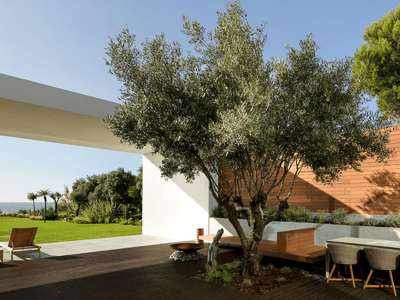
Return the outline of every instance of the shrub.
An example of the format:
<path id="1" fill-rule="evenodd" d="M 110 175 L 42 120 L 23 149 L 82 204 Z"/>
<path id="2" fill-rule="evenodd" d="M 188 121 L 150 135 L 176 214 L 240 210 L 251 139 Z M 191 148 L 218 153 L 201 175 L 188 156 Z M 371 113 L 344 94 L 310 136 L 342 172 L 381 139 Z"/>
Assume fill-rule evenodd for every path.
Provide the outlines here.
<path id="1" fill-rule="evenodd" d="M 27 214 L 28 210 L 27 212 L 27 209 L 20 209 L 18 212 L 18 213 L 23 214 Z"/>
<path id="2" fill-rule="evenodd" d="M 134 225 L 137 226 L 142 226 L 142 219 L 138 220 L 134 220 Z"/>
<path id="3" fill-rule="evenodd" d="M 380 223 L 379 222 L 376 218 L 374 218 L 370 217 L 372 218 L 367 218 L 363 220 L 362 225 L 365 226 L 376 226 Z"/>
<path id="4" fill-rule="evenodd" d="M 329 219 L 329 222 L 335 224 L 344 224 L 344 223 L 346 220 L 346 211 L 342 208 L 336 209 L 338 210 L 333 211 Z"/>
<path id="5" fill-rule="evenodd" d="M 43 216 L 34 216 L 34 220 L 40 220 L 38 221 L 43 220 Z"/>
<path id="6" fill-rule="evenodd" d="M 268 218 L 269 217 L 273 215 L 278 209 L 278 207 L 276 206 L 272 206 L 274 207 L 271 207 L 267 210 L 264 212 L 264 217 Z"/>
<path id="7" fill-rule="evenodd" d="M 135 214 L 134 216 L 133 214 L 131 218 L 134 220 L 139 220 L 140 219 L 141 221 L 142 217 L 142 214 Z"/>
<path id="8" fill-rule="evenodd" d="M 319 211 L 318 211 L 317 215 L 314 216 L 313 221 L 316 223 L 326 223 L 326 222 L 328 218 L 328 216 L 325 210 L 321 210 Z"/>
<path id="9" fill-rule="evenodd" d="M 46 220 L 55 220 L 57 219 L 57 215 L 55 214 L 54 210 L 52 211 L 47 211 L 46 216 Z M 41 215 L 44 219 L 44 210 L 41 214 Z"/>
<path id="10" fill-rule="evenodd" d="M 124 225 L 135 225 L 135 221 L 137 221 L 132 219 L 132 218 L 126 220 L 123 218 L 121 218 L 119 222 L 119 224 Z"/>
<path id="11" fill-rule="evenodd" d="M 234 261 L 233 262 L 220 265 L 217 266 L 217 272 L 212 274 L 209 268 L 208 264 L 206 264 L 206 272 L 207 273 L 203 274 L 203 278 L 208 282 L 210 282 L 212 278 L 213 279 L 217 279 L 222 278 L 224 284 L 230 283 L 237 274 L 238 276 L 238 271 L 240 270 L 242 262 L 238 259 Z"/>
<path id="12" fill-rule="evenodd" d="M 89 222 L 86 218 L 80 217 L 77 217 L 73 218 L 72 222 L 78 224 L 89 224 Z"/>
<path id="13" fill-rule="evenodd" d="M 75 215 L 66 211 L 65 212 L 59 213 L 58 214 L 58 219 L 60 220 L 64 220 L 66 217 L 66 221 L 71 222 L 75 216 Z"/>
<path id="14" fill-rule="evenodd" d="M 284 267 L 280 269 L 282 275 L 288 274 L 292 271 L 290 267 Z"/>
<path id="15" fill-rule="evenodd" d="M 386 217 L 385 222 L 388 226 L 392 227 L 396 227 L 400 226 L 400 212 L 395 213 L 390 211 L 389 210 L 389 214 Z"/>
<path id="16" fill-rule="evenodd" d="M 34 216 L 29 216 L 30 221 L 31 220 L 34 220 Z"/>
<path id="17" fill-rule="evenodd" d="M 228 213 L 226 208 L 222 206 L 219 206 L 213 210 L 212 217 L 217 218 L 228 218 Z"/>
<path id="18" fill-rule="evenodd" d="M 281 217 L 282 221 L 293 222 L 311 222 L 312 218 L 312 214 L 311 211 L 304 207 L 289 207 L 289 208 L 283 211 Z"/>
<path id="19" fill-rule="evenodd" d="M 222 206 L 218 206 L 218 207 L 214 209 L 211 215 L 211 217 L 218 218 L 228 218 L 228 212 L 226 208 Z M 236 211 L 235 214 L 238 219 L 246 219 L 246 215 L 244 212 L 240 211 L 241 212 Z"/>
<path id="20" fill-rule="evenodd" d="M 93 201 L 92 204 L 84 209 L 81 214 L 83 218 L 87 219 L 89 223 L 105 223 L 107 218 L 111 219 L 114 213 L 110 203 L 103 201 Z M 117 209 L 121 208 L 119 206 Z"/>

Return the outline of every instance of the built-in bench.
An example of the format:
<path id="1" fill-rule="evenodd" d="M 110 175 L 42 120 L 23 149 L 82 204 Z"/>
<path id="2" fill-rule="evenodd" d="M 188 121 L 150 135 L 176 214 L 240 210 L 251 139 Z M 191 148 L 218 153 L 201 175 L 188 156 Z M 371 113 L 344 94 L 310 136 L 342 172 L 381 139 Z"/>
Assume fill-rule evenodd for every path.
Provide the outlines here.
<path id="1" fill-rule="evenodd" d="M 325 260 L 326 251 L 326 247 L 316 246 L 314 244 L 314 228 L 306 228 L 302 229 L 278 232 L 277 235 L 277 241 L 261 240 L 259 250 L 264 256 L 274 257 L 291 260 L 309 263 L 313 263 Z M 241 247 L 241 242 L 239 237 L 231 236 L 222 236 L 218 244 L 229 246 Z M 215 234 L 201 236 L 198 238 L 207 241 L 212 242 Z"/>

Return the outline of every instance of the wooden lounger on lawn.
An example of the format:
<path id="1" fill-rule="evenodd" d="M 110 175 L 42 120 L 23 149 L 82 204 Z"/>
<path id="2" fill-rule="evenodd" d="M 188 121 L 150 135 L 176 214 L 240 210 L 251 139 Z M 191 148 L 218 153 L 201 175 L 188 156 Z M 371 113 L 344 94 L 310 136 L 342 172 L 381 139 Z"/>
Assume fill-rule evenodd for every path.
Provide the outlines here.
<path id="1" fill-rule="evenodd" d="M 33 228 L 13 228 L 11 232 L 9 242 L 1 244 L 2 248 L 10 251 L 11 256 L 11 260 L 13 260 L 13 254 L 18 253 L 29 253 L 38 252 L 40 259 L 40 246 L 34 244 L 34 241 L 38 227 Z"/>

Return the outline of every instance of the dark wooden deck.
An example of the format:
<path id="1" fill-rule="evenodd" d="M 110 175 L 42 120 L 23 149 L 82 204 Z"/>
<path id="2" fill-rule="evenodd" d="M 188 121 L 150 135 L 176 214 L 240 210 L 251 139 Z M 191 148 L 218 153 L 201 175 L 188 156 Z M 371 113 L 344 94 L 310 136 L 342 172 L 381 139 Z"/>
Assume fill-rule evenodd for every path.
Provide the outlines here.
<path id="1" fill-rule="evenodd" d="M 235 290 L 193 279 L 190 275 L 205 267 L 206 260 L 186 262 L 176 262 L 168 259 L 173 250 L 166 244 L 149 246 L 51 258 L 0 263 L 0 299 L 140 299 L 291 299 L 389 299 L 395 297 L 385 290 L 373 289 L 363 290 L 359 282 L 355 290 L 348 284 L 337 282 L 326 284 L 323 270 L 311 278 L 290 284 L 260 296 L 251 295 Z M 221 249 L 218 259 L 219 263 L 227 262 L 241 257 L 241 253 L 227 249 Z M 290 262 L 273 258 L 262 263 L 276 263 L 288 266 Z M 203 249 L 204 254 L 208 249 Z"/>

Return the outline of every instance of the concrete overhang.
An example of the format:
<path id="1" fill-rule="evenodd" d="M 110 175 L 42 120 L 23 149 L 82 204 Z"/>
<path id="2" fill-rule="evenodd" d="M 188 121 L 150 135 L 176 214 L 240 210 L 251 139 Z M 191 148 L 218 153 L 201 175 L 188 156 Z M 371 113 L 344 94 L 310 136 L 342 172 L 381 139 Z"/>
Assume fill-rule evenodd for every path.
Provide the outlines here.
<path id="1" fill-rule="evenodd" d="M 140 150 L 127 144 L 121 144 L 116 136 L 106 128 L 103 119 L 108 115 L 114 114 L 117 103 L 112 102 L 84 95 L 6 75 L 0 73 L 0 135 L 20 138 L 103 149 L 142 154 L 151 152 L 151 148 L 148 146 Z"/>

